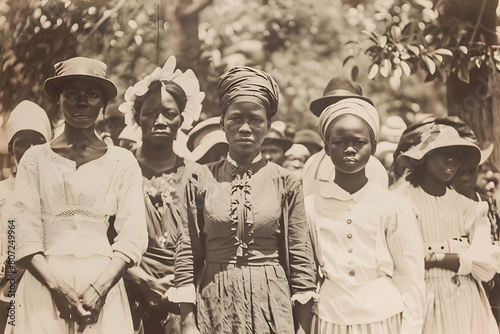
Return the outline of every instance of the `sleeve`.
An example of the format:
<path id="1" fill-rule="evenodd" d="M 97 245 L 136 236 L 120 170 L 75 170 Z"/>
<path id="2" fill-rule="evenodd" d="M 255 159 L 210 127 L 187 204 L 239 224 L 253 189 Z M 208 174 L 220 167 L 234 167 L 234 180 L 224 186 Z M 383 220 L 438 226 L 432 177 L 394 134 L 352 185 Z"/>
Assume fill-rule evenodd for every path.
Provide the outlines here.
<path id="1" fill-rule="evenodd" d="M 286 204 L 288 207 L 288 254 L 290 269 L 290 278 L 289 276 L 292 296 L 292 300 L 304 301 L 295 294 L 305 294 L 308 296 L 307 300 L 314 296 L 314 292 L 316 288 L 316 272 L 311 238 L 306 218 L 302 187 L 299 181 L 289 175 L 286 182 L 288 183 L 287 188 Z"/>
<path id="2" fill-rule="evenodd" d="M 402 203 L 398 208 L 395 217 L 395 224 L 391 224 L 386 232 L 387 243 L 394 262 L 394 269 L 392 277 L 402 296 L 405 307 L 403 313 L 401 332 L 403 334 L 421 333 L 423 324 L 425 308 L 424 253 L 424 247 L 420 231 L 417 223 L 416 216 L 410 204 Z"/>
<path id="3" fill-rule="evenodd" d="M 195 303 L 195 278 L 204 263 L 204 252 L 202 231 L 203 221 L 203 209 L 204 200 L 203 196 L 199 195 L 197 187 L 200 176 L 201 177 L 199 173 L 186 171 L 186 175 L 188 178 L 184 195 L 184 200 L 181 200 L 177 208 L 173 208 L 172 213 L 176 215 L 176 220 L 180 221 L 178 231 L 175 254 L 174 275 L 175 294 L 169 295 L 169 299 L 174 302 L 181 303 Z"/>
<path id="4" fill-rule="evenodd" d="M 18 230 L 18 235 L 16 255 L 18 260 L 30 255 L 38 253 L 44 253 L 45 249 L 44 244 L 44 228 L 41 216 L 41 205 L 39 165 L 37 157 L 31 149 L 24 154 L 18 167 L 16 178 L 14 200 L 15 200 L 19 222 L 16 226 Z"/>
<path id="5" fill-rule="evenodd" d="M 460 266 L 457 275 L 466 275 L 470 273 L 477 281 L 488 281 L 492 279 L 496 271 L 498 265 L 494 255 L 495 251 L 494 245 L 492 245 L 490 230 L 490 223 L 487 216 L 488 208 L 487 202 L 472 202 L 472 206 L 466 214 L 466 228 L 469 232 L 470 247 L 461 247 L 457 241 L 450 244 L 450 251 L 459 253 L 460 260 Z"/>
<path id="6" fill-rule="evenodd" d="M 128 263 L 138 264 L 147 247 L 148 237 L 146 223 L 146 218 L 145 207 L 142 188 L 142 175 L 139 167 L 133 156 L 129 158 L 134 160 L 127 161 L 127 166 L 121 175 L 117 175 L 120 179 L 119 184 L 115 227 L 117 234 L 112 245 L 113 253 L 112 257 L 119 257 Z"/>

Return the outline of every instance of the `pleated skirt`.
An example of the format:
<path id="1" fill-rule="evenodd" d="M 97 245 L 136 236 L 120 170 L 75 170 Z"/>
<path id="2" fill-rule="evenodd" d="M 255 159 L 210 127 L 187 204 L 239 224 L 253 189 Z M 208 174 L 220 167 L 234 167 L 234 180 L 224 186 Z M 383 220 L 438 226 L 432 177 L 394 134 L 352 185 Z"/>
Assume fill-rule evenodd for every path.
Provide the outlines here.
<path id="1" fill-rule="evenodd" d="M 236 333 L 240 334 L 251 333 L 265 334 L 269 333 L 294 334 L 294 326 L 290 293 L 288 282 L 283 268 L 279 265 L 249 266 L 240 266 L 232 264 L 207 263 L 201 273 L 201 278 L 198 285 L 197 304 L 197 316 L 198 326 L 202 334 L 213 333 Z"/>
<path id="2" fill-rule="evenodd" d="M 450 276 L 450 272 L 445 270 L 428 270 L 426 273 L 426 309 L 423 334 L 498 334 L 499 330 L 491 310 L 488 299 L 482 286 L 471 275 L 463 276 L 458 276 L 454 280 Z"/>
<path id="3" fill-rule="evenodd" d="M 75 321 L 64 320 L 59 317 L 59 312 L 48 289 L 27 270 L 19 283 L 15 298 L 16 305 L 15 326 L 7 326 L 6 333 L 25 334 L 68 334 L 77 333 L 78 325 Z M 47 261 L 54 275 L 63 280 L 79 294 L 83 293 L 98 277 L 106 268 L 110 261 L 109 257 L 96 255 L 91 257 L 79 258 L 70 255 L 60 256 L 47 256 Z M 123 281 L 121 279 L 109 292 L 96 324 L 88 324 L 82 334 L 108 334 L 113 333 L 134 334 L 130 309 Z"/>
<path id="4" fill-rule="evenodd" d="M 401 314 L 398 314 L 382 321 L 367 324 L 347 325 L 340 325 L 331 323 L 318 318 L 316 314 L 312 318 L 311 331 L 312 334 L 399 334 L 401 326 Z"/>

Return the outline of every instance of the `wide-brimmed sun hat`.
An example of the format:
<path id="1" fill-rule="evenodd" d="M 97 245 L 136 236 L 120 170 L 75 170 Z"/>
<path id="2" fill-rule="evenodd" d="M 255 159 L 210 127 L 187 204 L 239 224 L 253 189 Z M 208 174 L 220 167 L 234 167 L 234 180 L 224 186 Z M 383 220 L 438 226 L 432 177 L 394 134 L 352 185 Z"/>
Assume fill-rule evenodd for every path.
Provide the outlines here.
<path id="1" fill-rule="evenodd" d="M 333 77 L 328 83 L 324 90 L 323 97 L 317 99 L 311 102 L 310 107 L 311 112 L 318 117 L 328 105 L 334 104 L 343 99 L 348 98 L 358 98 L 367 102 L 373 105 L 373 102 L 369 98 L 362 96 L 362 89 L 360 85 L 349 79 L 342 77 Z"/>
<path id="2" fill-rule="evenodd" d="M 190 153 L 188 158 L 192 161 L 197 161 L 204 157 L 209 151 L 212 148 L 216 145 L 221 144 L 228 145 L 225 134 L 220 124 L 220 117 L 211 117 L 197 124 L 188 134 L 186 145 Z"/>
<path id="3" fill-rule="evenodd" d="M 107 101 L 114 99 L 117 95 L 117 87 L 112 81 L 106 78 L 106 73 L 107 65 L 99 60 L 83 57 L 76 57 L 63 61 L 59 62 L 54 65 L 55 71 L 55 76 L 47 79 L 44 83 L 44 91 L 50 98 L 55 99 L 59 96 L 60 90 L 68 81 L 79 79 L 93 80 L 101 89 Z"/>
<path id="4" fill-rule="evenodd" d="M 462 137 L 461 137 L 458 131 L 452 126 L 443 124 L 432 124 L 429 128 L 422 133 L 421 141 L 417 144 L 401 154 L 397 157 L 398 162 L 405 167 L 411 170 L 414 170 L 416 166 L 420 165 L 423 158 L 430 152 L 440 148 L 457 146 L 463 148 L 464 159 L 475 164 L 479 164 L 481 157 L 481 149 L 470 140 Z"/>

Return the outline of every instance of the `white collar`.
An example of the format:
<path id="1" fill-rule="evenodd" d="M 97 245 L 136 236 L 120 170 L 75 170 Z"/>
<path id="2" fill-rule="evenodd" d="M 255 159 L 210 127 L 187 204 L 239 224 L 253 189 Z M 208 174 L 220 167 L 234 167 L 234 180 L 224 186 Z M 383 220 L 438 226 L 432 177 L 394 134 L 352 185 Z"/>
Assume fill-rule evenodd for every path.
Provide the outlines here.
<path id="1" fill-rule="evenodd" d="M 227 157 L 227 161 L 234 166 L 238 168 L 240 168 L 239 167 L 236 161 L 232 158 L 231 157 L 229 153 L 228 153 Z M 260 153 L 253 159 L 252 164 L 254 164 L 258 162 L 262 159 L 262 154 Z"/>

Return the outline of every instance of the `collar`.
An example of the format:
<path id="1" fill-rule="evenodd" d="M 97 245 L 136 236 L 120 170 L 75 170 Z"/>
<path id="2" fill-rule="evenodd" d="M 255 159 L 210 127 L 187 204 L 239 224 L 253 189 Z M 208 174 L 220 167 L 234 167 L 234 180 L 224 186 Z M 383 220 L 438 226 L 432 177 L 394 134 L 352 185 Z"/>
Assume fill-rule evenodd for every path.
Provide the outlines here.
<path id="1" fill-rule="evenodd" d="M 376 201 L 383 194 L 384 190 L 376 181 L 369 179 L 367 183 L 359 190 L 355 193 L 351 194 L 343 189 L 337 184 L 335 182 L 331 182 L 325 183 L 323 187 L 320 190 L 320 196 L 324 198 L 329 198 L 338 200 L 343 201 L 348 201 L 352 200 L 358 203 L 365 202 L 369 202 Z"/>
<path id="2" fill-rule="evenodd" d="M 240 168 L 237 163 L 233 158 L 232 159 L 229 153 L 228 153 L 227 157 L 227 161 L 233 166 L 237 168 Z M 252 164 L 252 165 L 256 164 L 258 162 L 263 159 L 262 154 L 260 153 L 253 159 Z"/>

